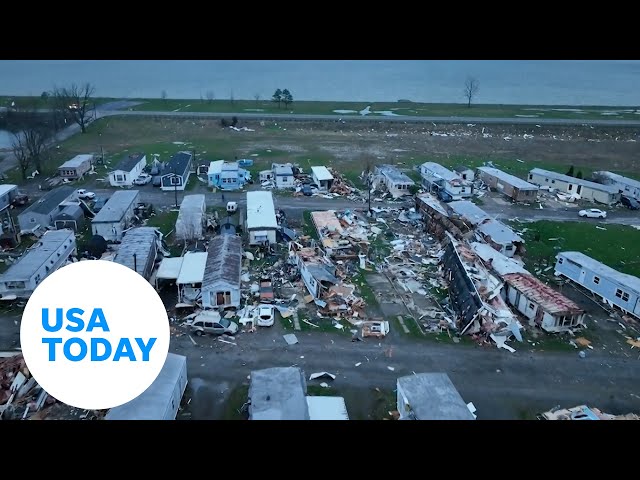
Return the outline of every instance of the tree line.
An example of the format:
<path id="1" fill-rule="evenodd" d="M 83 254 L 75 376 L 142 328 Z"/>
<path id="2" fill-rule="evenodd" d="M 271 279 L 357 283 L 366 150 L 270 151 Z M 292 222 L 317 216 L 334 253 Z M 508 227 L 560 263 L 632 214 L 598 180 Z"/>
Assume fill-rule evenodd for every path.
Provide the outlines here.
<path id="1" fill-rule="evenodd" d="M 293 103 L 293 97 L 289 90 L 287 89 L 282 90 L 278 88 L 275 92 L 272 97 L 272 101 L 278 105 L 279 109 L 283 103 L 287 107 Z"/>
<path id="2" fill-rule="evenodd" d="M 96 109 L 92 98 L 96 88 L 90 82 L 81 85 L 73 84 L 66 87 L 55 87 L 50 91 L 45 91 L 41 95 L 39 104 L 45 107 L 38 110 L 39 105 L 34 102 L 23 107 L 13 106 L 9 114 L 20 115 L 24 128 L 13 135 L 12 144 L 13 153 L 17 161 L 22 178 L 26 180 L 32 169 L 41 171 L 48 158 L 46 151 L 48 144 L 53 141 L 57 132 L 74 123 L 80 127 L 81 133 L 86 133 L 86 128 L 92 116 L 91 112 Z"/>

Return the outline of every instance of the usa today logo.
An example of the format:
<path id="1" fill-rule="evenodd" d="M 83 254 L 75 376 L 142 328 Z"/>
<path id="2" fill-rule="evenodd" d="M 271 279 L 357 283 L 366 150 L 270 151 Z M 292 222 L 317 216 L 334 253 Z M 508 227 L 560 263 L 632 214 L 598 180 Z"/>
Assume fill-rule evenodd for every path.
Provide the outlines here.
<path id="1" fill-rule="evenodd" d="M 163 303 L 151 284 L 135 271 L 114 262 L 96 260 L 73 263 L 52 273 L 39 285 L 31 296 L 23 313 L 20 333 L 23 356 L 32 376 L 45 391 L 60 401 L 74 407 L 92 410 L 109 409 L 131 401 L 142 393 L 154 382 L 164 365 L 169 348 L 170 336 L 168 317 Z"/>

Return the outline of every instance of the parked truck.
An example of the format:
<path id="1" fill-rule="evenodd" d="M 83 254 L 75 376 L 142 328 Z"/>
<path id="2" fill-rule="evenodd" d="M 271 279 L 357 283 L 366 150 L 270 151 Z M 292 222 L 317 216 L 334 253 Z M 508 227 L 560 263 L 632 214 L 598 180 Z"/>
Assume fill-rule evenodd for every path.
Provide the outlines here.
<path id="1" fill-rule="evenodd" d="M 261 303 L 273 303 L 274 299 L 274 295 L 273 284 L 271 279 L 267 277 L 261 277 L 259 284 L 259 294 Z"/>

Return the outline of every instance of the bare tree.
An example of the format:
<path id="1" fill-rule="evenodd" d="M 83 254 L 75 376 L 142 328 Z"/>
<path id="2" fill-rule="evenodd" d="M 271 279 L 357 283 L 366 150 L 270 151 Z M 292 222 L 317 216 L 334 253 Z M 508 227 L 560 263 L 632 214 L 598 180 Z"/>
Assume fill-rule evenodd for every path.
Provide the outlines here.
<path id="1" fill-rule="evenodd" d="M 35 126 L 25 129 L 22 134 L 23 141 L 30 159 L 31 163 L 38 171 L 42 171 L 44 159 L 44 154 L 46 147 L 48 136 L 44 128 Z"/>
<path id="2" fill-rule="evenodd" d="M 254 94 L 254 98 L 256 103 L 256 107 L 260 106 L 259 105 L 259 103 L 261 96 L 259 93 L 255 93 L 257 94 Z"/>
<path id="3" fill-rule="evenodd" d="M 478 91 L 479 87 L 479 81 L 474 77 L 470 77 L 472 76 L 466 78 L 464 89 L 464 95 L 468 102 L 467 106 L 470 108 L 473 99 L 476 95 Z"/>
<path id="4" fill-rule="evenodd" d="M 26 181 L 28 176 L 28 172 L 32 166 L 31 157 L 27 148 L 26 143 L 23 137 L 20 133 L 14 134 L 12 142 L 13 153 L 17 160 L 22 179 Z"/>
<path id="5" fill-rule="evenodd" d="M 215 98 L 215 96 L 214 91 L 210 90 L 209 89 L 206 93 L 206 97 L 209 103 L 212 103 Z"/>
<path id="6" fill-rule="evenodd" d="M 71 117 L 80 127 L 82 133 L 86 133 L 86 126 L 89 118 L 91 98 L 95 91 L 95 87 L 91 84 L 87 83 L 80 85 L 73 84 L 68 87 L 59 88 L 59 87 L 54 88 L 54 95 L 60 109 L 71 116 Z"/>
<path id="7" fill-rule="evenodd" d="M 368 189 L 368 208 L 369 214 L 371 211 L 371 192 L 373 184 L 373 177 L 376 167 L 377 163 L 375 158 L 371 156 L 366 156 L 363 160 L 364 169 L 363 173 L 364 177 L 363 180 Z"/>
<path id="8" fill-rule="evenodd" d="M 166 102 L 167 98 L 167 92 L 166 90 L 162 90 L 160 95 L 162 100 Z"/>

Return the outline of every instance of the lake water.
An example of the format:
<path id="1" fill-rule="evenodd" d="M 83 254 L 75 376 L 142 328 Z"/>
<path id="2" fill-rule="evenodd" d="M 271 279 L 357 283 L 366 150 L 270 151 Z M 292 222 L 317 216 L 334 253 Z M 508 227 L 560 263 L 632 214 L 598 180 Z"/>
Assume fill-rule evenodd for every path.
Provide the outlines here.
<path id="1" fill-rule="evenodd" d="M 253 99 L 255 94 L 268 99 L 277 88 L 288 88 L 296 100 L 334 100 L 367 102 L 406 99 L 415 101 L 457 103 L 464 102 L 463 89 L 465 78 L 470 75 L 478 78 L 480 86 L 475 103 L 636 106 L 640 104 L 640 60 L 571 61 L 525 60 L 481 60 L 465 61 L 371 60 L 277 60 L 137 61 L 113 60 L 1 60 L 0 65 L 0 95 L 38 95 L 56 85 L 89 82 L 96 85 L 96 96 L 126 98 L 159 98 L 164 89 L 169 98 L 190 99 L 206 98 L 207 91 L 213 91 L 217 99 L 228 99 L 232 92 L 235 99 Z"/>
<path id="2" fill-rule="evenodd" d="M 14 134 L 8 131 L 4 130 L 0 130 L 0 150 L 9 149 L 11 149 L 14 138 Z"/>

